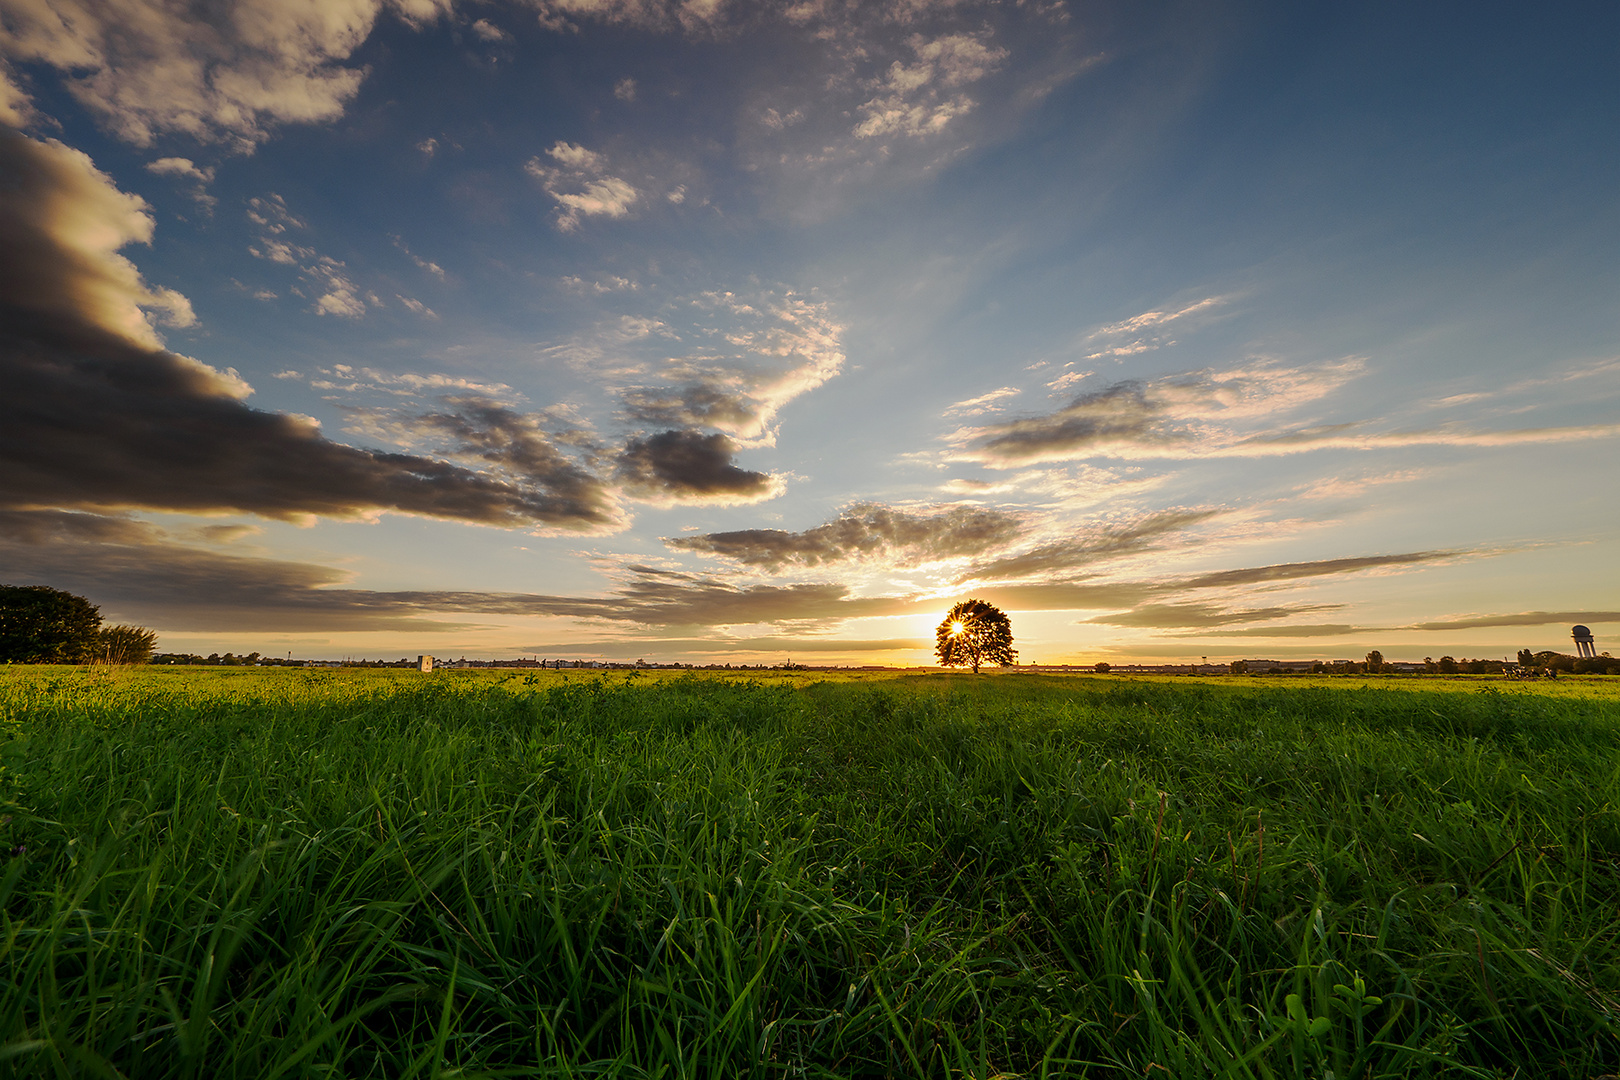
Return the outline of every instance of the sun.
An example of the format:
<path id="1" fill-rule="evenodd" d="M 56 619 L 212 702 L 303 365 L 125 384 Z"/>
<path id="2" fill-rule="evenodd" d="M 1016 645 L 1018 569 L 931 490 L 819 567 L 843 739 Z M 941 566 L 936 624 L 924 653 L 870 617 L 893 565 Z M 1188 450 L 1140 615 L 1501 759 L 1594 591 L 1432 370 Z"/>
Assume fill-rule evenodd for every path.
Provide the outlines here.
<path id="1" fill-rule="evenodd" d="M 961 621 L 953 621 L 950 626 L 950 633 L 956 635 L 963 632 L 964 626 Z"/>

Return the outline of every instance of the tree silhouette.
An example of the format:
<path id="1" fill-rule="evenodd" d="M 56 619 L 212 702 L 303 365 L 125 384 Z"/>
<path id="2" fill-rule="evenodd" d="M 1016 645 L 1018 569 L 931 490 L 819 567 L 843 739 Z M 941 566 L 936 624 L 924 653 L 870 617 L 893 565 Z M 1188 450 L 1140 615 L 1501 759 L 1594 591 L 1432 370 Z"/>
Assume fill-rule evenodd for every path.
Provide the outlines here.
<path id="1" fill-rule="evenodd" d="M 969 599 L 954 606 L 936 630 L 936 654 L 942 666 L 970 665 L 975 675 L 983 662 L 994 662 L 1007 667 L 1016 662 L 1017 651 L 1012 648 L 1012 633 L 1008 616 L 993 605 L 977 599 Z"/>
<path id="2" fill-rule="evenodd" d="M 0 662 L 19 663 L 74 663 L 97 658 L 101 652 L 100 615 L 98 608 L 83 597 L 45 586 L 0 586 Z"/>

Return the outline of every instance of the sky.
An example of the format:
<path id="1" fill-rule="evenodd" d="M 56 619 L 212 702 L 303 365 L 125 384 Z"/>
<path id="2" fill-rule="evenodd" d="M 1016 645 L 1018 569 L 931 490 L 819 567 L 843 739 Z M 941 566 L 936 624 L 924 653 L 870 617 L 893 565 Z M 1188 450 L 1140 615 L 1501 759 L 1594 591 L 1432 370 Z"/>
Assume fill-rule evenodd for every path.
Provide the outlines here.
<path id="1" fill-rule="evenodd" d="M 161 650 L 329 657 L 472 656 L 750 663 L 926 665 L 944 611 L 971 596 L 1005 609 L 1023 663 L 1512 656 L 1519 648 L 1571 650 L 1570 624 L 1591 625 L 1602 651 L 1620 639 L 1620 138 L 1620 8 L 1613 4 L 1082 3 L 1077 0 L 222 0 L 0 0 L 0 579 L 86 595 L 107 619 L 156 629 Z"/>

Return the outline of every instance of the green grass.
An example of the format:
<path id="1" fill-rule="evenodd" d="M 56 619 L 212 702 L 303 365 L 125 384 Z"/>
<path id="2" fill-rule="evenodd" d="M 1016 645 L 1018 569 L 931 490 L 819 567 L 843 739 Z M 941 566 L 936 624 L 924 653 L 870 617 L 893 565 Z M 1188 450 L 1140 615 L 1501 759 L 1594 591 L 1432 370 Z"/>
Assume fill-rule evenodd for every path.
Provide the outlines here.
<path id="1" fill-rule="evenodd" d="M 737 1076 L 1600 1077 L 1620 1070 L 1620 680 L 1170 679 L 1009 674 L 766 678 L 540 674 L 0 668 L 0 1075 L 153 1077 L 732 1077 Z"/>

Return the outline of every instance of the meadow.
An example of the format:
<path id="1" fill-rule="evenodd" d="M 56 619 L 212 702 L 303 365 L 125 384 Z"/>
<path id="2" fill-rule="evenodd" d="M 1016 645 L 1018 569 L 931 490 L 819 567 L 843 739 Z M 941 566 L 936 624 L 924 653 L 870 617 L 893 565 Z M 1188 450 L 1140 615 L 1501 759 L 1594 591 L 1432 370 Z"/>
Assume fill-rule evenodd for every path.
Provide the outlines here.
<path id="1" fill-rule="evenodd" d="M 0 1075 L 134 1077 L 1320 1077 L 1611 1077 L 1620 1072 L 1620 679 L 1172 678 L 1025 674 L 715 675 L 232 669 L 0 669 Z"/>

